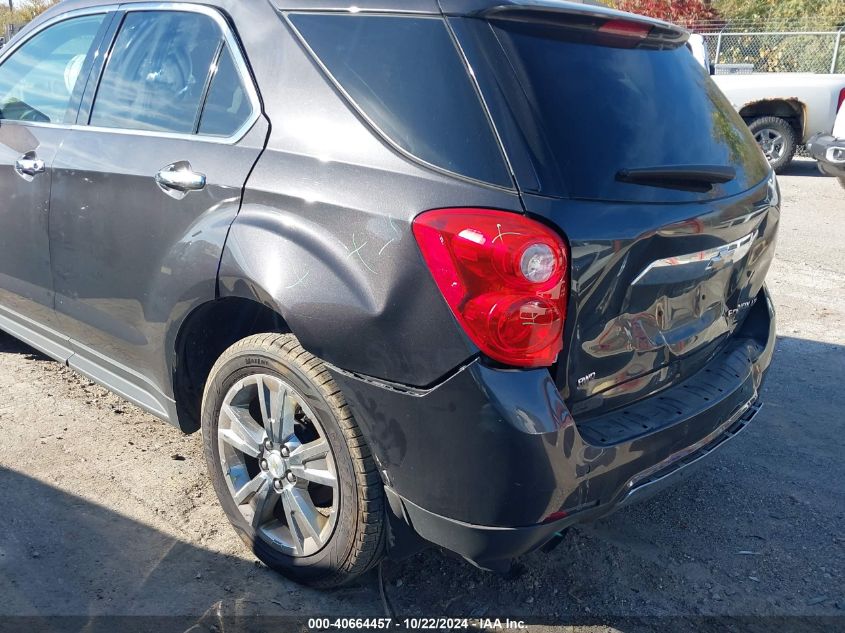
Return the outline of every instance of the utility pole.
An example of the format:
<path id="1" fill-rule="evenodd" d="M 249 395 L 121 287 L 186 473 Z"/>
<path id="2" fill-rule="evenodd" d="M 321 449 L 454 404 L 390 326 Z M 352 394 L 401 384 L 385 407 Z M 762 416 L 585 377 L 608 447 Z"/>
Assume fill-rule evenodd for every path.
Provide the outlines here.
<path id="1" fill-rule="evenodd" d="M 8 0 L 9 6 L 9 8 L 10 12 L 14 10 L 13 7 L 13 0 Z"/>

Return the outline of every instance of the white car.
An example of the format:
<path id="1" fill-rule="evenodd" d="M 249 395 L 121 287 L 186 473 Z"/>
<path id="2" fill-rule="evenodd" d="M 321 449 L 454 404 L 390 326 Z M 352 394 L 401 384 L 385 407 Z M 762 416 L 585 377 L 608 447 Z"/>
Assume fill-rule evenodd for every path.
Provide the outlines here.
<path id="1" fill-rule="evenodd" d="M 818 134 L 830 134 L 839 109 L 845 100 L 845 74 L 781 73 L 754 73 L 750 74 L 714 74 L 713 79 L 749 126 L 762 150 L 776 171 L 780 171 L 790 163 L 799 145 L 807 143 L 810 138 Z M 711 68 L 702 36 L 694 33 L 690 38 L 689 47 L 696 59 L 707 68 Z"/>

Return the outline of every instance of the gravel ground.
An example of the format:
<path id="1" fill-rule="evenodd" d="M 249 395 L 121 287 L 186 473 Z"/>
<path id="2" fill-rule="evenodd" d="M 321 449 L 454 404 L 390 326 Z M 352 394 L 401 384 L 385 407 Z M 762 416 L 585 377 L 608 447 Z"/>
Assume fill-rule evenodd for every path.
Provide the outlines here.
<path id="1" fill-rule="evenodd" d="M 635 630 L 624 618 L 645 616 L 645 628 L 704 628 L 701 620 L 670 620 L 666 616 L 835 616 L 825 620 L 803 620 L 802 628 L 824 621 L 823 631 L 845 627 L 845 470 L 843 428 L 845 361 L 845 193 L 834 179 L 819 176 L 811 162 L 800 159 L 781 180 L 784 204 L 777 260 L 770 274 L 770 286 L 779 309 L 779 349 L 763 395 L 766 406 L 748 430 L 720 451 L 694 477 L 640 505 L 627 508 L 595 524 L 570 530 L 557 550 L 525 556 L 512 579 L 482 572 L 461 561 L 434 550 L 383 567 L 387 596 L 400 615 L 454 615 L 579 623 L 572 631 Z M 380 616 L 384 613 L 375 573 L 350 588 L 318 593 L 292 584 L 258 564 L 227 524 L 205 475 L 199 435 L 186 436 L 7 336 L 0 333 L 0 554 L 0 621 L 13 615 L 186 615 L 209 622 L 223 615 L 241 619 L 253 615 Z"/>

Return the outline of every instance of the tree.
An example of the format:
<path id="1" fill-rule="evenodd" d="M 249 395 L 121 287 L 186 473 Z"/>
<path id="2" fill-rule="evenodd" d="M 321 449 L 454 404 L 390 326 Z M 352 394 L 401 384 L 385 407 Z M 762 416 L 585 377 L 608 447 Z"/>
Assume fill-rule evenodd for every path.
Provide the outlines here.
<path id="1" fill-rule="evenodd" d="M 707 0 L 615 0 L 612 4 L 615 8 L 656 18 L 686 26 L 698 21 L 714 19 L 718 16 Z"/>
<path id="2" fill-rule="evenodd" d="M 793 22 L 805 20 L 816 25 L 826 25 L 831 28 L 845 25 L 845 1 L 841 0 L 605 0 L 606 4 L 619 9 L 649 16 L 687 26 L 697 21 L 705 20 L 722 19 L 729 23 L 733 21 L 751 21 L 758 22 L 777 21 L 781 22 L 788 21 Z"/>
<path id="3" fill-rule="evenodd" d="M 841 0 L 779 0 L 775 2 L 768 0 L 713 0 L 714 8 L 728 20 L 769 21 L 773 20 L 784 21 L 806 20 L 816 22 L 824 22 L 834 26 L 840 26 L 845 24 L 845 2 Z"/>
<path id="4" fill-rule="evenodd" d="M 8 10 L 5 6 L 0 7 L 0 36 L 2 36 L 8 25 L 13 25 L 19 27 L 30 21 L 39 14 L 51 6 L 57 3 L 59 0 L 18 0 L 13 4 L 12 0 L 9 0 L 9 6 Z"/>

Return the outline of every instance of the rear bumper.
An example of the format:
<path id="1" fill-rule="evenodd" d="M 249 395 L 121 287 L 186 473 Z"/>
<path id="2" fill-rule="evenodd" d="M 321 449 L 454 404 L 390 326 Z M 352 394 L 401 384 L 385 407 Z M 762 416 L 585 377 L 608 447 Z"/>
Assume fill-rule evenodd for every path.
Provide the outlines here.
<path id="1" fill-rule="evenodd" d="M 424 539 L 458 553 L 483 569 L 506 570 L 513 559 L 540 547 L 567 527 L 601 517 L 629 504 L 643 500 L 689 476 L 715 448 L 721 446 L 745 429 L 761 408 L 761 403 L 755 402 L 724 424 L 704 445 L 638 481 L 629 481 L 623 488 L 617 498 L 603 504 L 548 523 L 530 526 L 509 528 L 472 525 L 432 513 L 407 500 L 398 498 L 392 490 L 387 493 L 395 498 L 390 503 L 395 508 L 397 502 L 401 503 L 405 521 Z"/>
<path id="2" fill-rule="evenodd" d="M 474 362 L 431 390 L 410 390 L 376 383 L 338 371 L 334 373 L 367 438 L 383 476 L 395 526 L 407 526 L 424 539 L 458 553 L 483 568 L 503 568 L 513 558 L 537 548 L 567 526 L 597 518 L 656 491 L 683 476 L 719 446 L 743 430 L 760 408 L 756 398 L 772 357 L 776 340 L 773 305 L 764 289 L 742 327 L 698 373 L 679 384 L 587 423 L 575 422 L 547 371 L 500 371 Z"/>
<path id="3" fill-rule="evenodd" d="M 819 168 L 823 173 L 833 176 L 842 178 L 845 177 L 845 139 L 839 139 L 831 135 L 823 134 L 815 134 L 808 142 L 806 146 L 807 150 L 811 157 L 817 160 Z"/>

